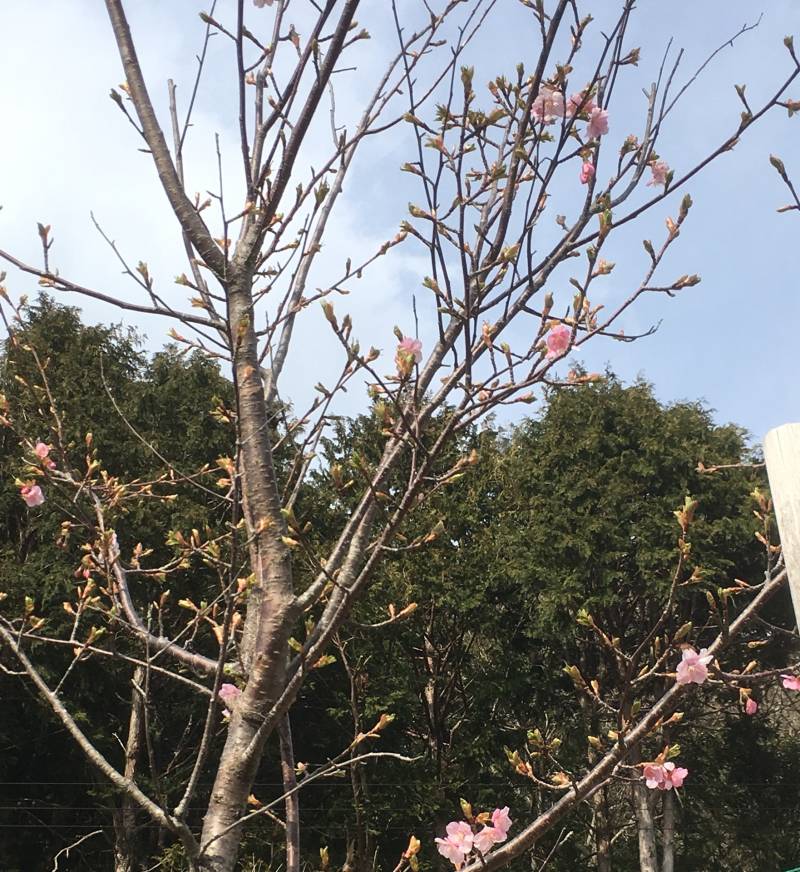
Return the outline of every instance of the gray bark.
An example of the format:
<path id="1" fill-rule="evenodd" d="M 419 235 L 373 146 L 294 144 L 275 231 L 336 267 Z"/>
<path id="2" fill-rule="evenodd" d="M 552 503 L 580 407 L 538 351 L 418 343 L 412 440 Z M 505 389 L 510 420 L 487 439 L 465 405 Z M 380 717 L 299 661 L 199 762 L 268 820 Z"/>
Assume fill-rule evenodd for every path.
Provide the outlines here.
<path id="1" fill-rule="evenodd" d="M 250 678 L 230 718 L 227 737 L 212 790 L 201 838 L 202 868 L 219 872 L 231 872 L 235 868 L 241 833 L 236 823 L 244 810 L 269 732 L 257 732 L 263 716 L 277 699 L 284 688 L 289 637 L 297 612 L 292 586 L 292 565 L 289 550 L 283 539 L 287 531 L 281 511 L 282 504 L 273 466 L 266 403 L 259 369 L 257 340 L 253 318 L 250 280 L 241 280 L 228 288 L 228 314 L 234 348 L 234 370 L 243 479 L 242 484 L 244 510 L 250 542 L 250 560 L 255 579 L 249 600 L 242 642 L 242 657 Z"/>
<path id="2" fill-rule="evenodd" d="M 662 872 L 674 872 L 674 840 L 675 818 L 675 800 L 673 790 L 664 794 L 663 801 L 662 840 L 662 863 L 661 868 Z"/>
<path id="3" fill-rule="evenodd" d="M 643 783 L 637 782 L 632 786 L 635 816 L 637 823 L 639 851 L 640 872 L 659 872 L 657 852 L 656 831 L 650 801 L 649 790 Z"/>
<path id="4" fill-rule="evenodd" d="M 280 747 L 282 777 L 284 792 L 294 791 L 285 799 L 286 847 L 286 872 L 300 872 L 300 830 L 299 797 L 297 790 L 297 782 L 290 721 L 289 716 L 285 715 L 278 728 Z"/>
<path id="5" fill-rule="evenodd" d="M 609 832 L 609 827 L 607 794 L 605 788 L 595 792 L 590 799 L 593 810 L 593 823 L 595 847 L 595 863 L 597 872 L 612 872 L 611 857 L 611 846 Z"/>
<path id="6" fill-rule="evenodd" d="M 135 872 L 139 867 L 136 834 L 136 804 L 128 794 L 123 793 L 121 797 L 120 808 L 115 811 L 114 818 L 115 841 L 114 848 L 114 863 L 115 872 Z M 124 778 L 133 780 L 137 768 L 143 740 L 144 702 L 139 691 L 133 686 L 131 693 L 131 706 L 125 752 Z M 145 679 L 145 667 L 137 666 L 134 671 L 133 680 L 134 686 L 143 687 Z"/>

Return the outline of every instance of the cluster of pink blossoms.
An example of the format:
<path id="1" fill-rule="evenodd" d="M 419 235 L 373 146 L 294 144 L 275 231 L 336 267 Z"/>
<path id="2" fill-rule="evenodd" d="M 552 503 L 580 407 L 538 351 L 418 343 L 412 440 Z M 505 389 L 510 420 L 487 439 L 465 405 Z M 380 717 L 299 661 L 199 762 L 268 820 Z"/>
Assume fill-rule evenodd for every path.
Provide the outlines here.
<path id="1" fill-rule="evenodd" d="M 564 96 L 560 91 L 546 87 L 541 89 L 532 106 L 531 112 L 534 119 L 538 122 L 548 125 L 554 123 L 557 118 L 572 118 L 580 112 L 587 116 L 587 125 L 585 132 L 588 139 L 595 139 L 608 133 L 609 129 L 608 112 L 595 104 L 593 98 L 585 91 L 571 96 L 565 101 Z"/>
<path id="2" fill-rule="evenodd" d="M 593 164 L 590 160 L 584 160 L 580 174 L 580 180 L 581 184 L 588 184 L 595 175 L 595 168 Z"/>
<path id="3" fill-rule="evenodd" d="M 678 684 L 684 684 L 695 683 L 699 685 L 704 683 L 708 677 L 708 665 L 713 658 L 704 647 L 698 652 L 690 646 L 685 646 L 682 652 L 682 658 L 676 670 L 676 680 Z M 782 686 L 786 689 L 800 691 L 800 677 L 788 674 L 781 674 Z M 748 715 L 754 715 L 758 709 L 756 701 L 748 697 L 745 703 L 745 710 Z"/>
<path id="4" fill-rule="evenodd" d="M 475 851 L 482 855 L 486 854 L 494 845 L 505 841 L 512 822 L 508 814 L 509 808 L 505 807 L 501 809 L 495 809 L 491 816 L 491 823 L 485 823 L 477 833 L 470 824 L 464 821 L 453 821 L 446 826 L 446 838 L 435 838 L 439 853 L 451 861 L 458 871 L 469 856 Z M 478 816 L 477 821 L 488 818 L 488 814 Z"/>
<path id="5" fill-rule="evenodd" d="M 678 684 L 684 685 L 692 683 L 700 685 L 704 683 L 708 677 L 708 665 L 712 660 L 714 656 L 707 653 L 707 649 L 703 648 L 699 652 L 690 646 L 685 646 L 682 652 L 682 658 L 676 670 L 676 680 Z M 648 789 L 669 790 L 673 788 L 680 788 L 688 774 L 688 770 L 671 762 L 656 762 L 645 764 L 642 775 Z M 755 713 L 748 710 L 748 714 Z"/>
<path id="6" fill-rule="evenodd" d="M 676 670 L 676 680 L 678 684 L 685 685 L 692 683 L 702 685 L 708 678 L 708 664 L 713 660 L 713 655 L 707 653 L 707 649 L 703 648 L 698 652 L 690 646 L 685 646 L 682 652 L 682 658 Z M 643 777 L 647 786 L 652 789 L 669 790 L 673 787 L 680 788 L 689 771 L 670 762 L 661 763 L 655 762 L 644 765 Z M 781 674 L 782 685 L 786 690 L 800 691 L 800 676 Z M 752 716 L 756 714 L 759 707 L 757 702 L 748 695 L 744 701 L 745 715 Z"/>
<path id="7" fill-rule="evenodd" d="M 643 775 L 647 788 L 656 789 L 666 791 L 675 788 L 680 788 L 688 774 L 688 770 L 682 767 L 677 767 L 673 762 L 666 762 L 662 764 L 652 763 L 644 766 Z"/>

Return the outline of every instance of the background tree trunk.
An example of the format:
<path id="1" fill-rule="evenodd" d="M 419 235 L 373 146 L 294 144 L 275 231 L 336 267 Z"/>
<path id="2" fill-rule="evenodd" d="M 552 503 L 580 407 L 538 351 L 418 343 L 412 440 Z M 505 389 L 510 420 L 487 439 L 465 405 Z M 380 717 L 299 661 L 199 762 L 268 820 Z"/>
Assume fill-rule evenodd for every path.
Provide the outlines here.
<path id="1" fill-rule="evenodd" d="M 595 792 L 591 798 L 593 813 L 593 829 L 595 844 L 595 863 L 597 872 L 612 872 L 611 857 L 611 847 L 609 831 L 608 806 L 606 789 L 604 788 Z"/>
<path id="2" fill-rule="evenodd" d="M 639 850 L 640 872 L 659 872 L 655 826 L 650 800 L 649 791 L 642 782 L 638 782 L 633 785 L 633 796 L 634 808 L 637 826 Z"/>
<path id="3" fill-rule="evenodd" d="M 285 801 L 286 845 L 286 872 L 300 872 L 300 821 L 299 798 L 297 790 L 297 782 L 290 720 L 287 713 L 282 719 L 278 728 L 280 746 L 283 787 L 285 792 L 294 791 L 291 795 L 287 796 Z"/>
<path id="4" fill-rule="evenodd" d="M 674 841 L 675 819 L 675 800 L 673 791 L 668 791 L 664 794 L 663 801 L 662 840 L 662 872 L 673 872 L 674 868 Z"/>
<path id="5" fill-rule="evenodd" d="M 136 833 L 136 806 L 129 794 L 122 793 L 120 808 L 115 811 L 114 816 L 115 841 L 114 848 L 114 864 L 115 872 L 136 872 L 139 868 L 137 861 L 138 855 Z M 144 708 L 145 702 L 139 689 L 143 688 L 145 680 L 145 666 L 136 666 L 133 674 L 129 723 L 125 752 L 124 776 L 133 780 L 137 768 L 143 737 Z"/>

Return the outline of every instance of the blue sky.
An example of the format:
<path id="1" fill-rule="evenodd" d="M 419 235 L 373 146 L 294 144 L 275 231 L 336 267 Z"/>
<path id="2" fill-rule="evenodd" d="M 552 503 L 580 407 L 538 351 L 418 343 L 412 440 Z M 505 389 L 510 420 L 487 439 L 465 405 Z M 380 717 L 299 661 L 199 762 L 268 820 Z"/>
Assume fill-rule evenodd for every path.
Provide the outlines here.
<path id="1" fill-rule="evenodd" d="M 175 224 L 135 133 L 107 96 L 123 78 L 102 3 L 93 0 L 43 1 L 0 7 L 0 103 L 3 113 L 3 162 L 0 177 L 0 247 L 38 263 L 37 220 L 54 225 L 54 261 L 67 278 L 135 300 L 137 292 L 91 224 L 90 210 L 133 262 L 146 260 L 166 296 L 177 304 L 183 296 L 171 279 L 186 269 Z M 653 382 L 662 400 L 702 399 L 715 409 L 717 421 L 741 423 L 759 440 L 770 427 L 800 419 L 796 354 L 800 305 L 795 254 L 800 246 L 800 215 L 775 213 L 788 200 L 767 156 L 780 154 L 800 182 L 800 120 L 778 109 L 688 187 L 696 204 L 663 272 L 663 278 L 698 272 L 704 280 L 675 299 L 650 297 L 624 324 L 627 333 L 661 321 L 658 333 L 637 343 L 596 342 L 578 356 L 593 370 L 609 365 L 626 380 L 641 375 Z M 764 10 L 760 26 L 722 51 L 678 105 L 661 140 L 660 153 L 678 173 L 725 138 L 737 122 L 740 106 L 732 85 L 745 83 L 754 106 L 788 76 L 792 65 L 781 40 L 791 32 L 800 40 L 800 6 L 792 0 L 706 0 L 702 2 L 641 0 L 627 41 L 643 50 L 639 68 L 629 67 L 612 110 L 609 140 L 618 146 L 627 134 L 641 129 L 644 107 L 642 91 L 654 78 L 668 40 L 686 51 L 678 81 L 685 81 L 712 50 Z M 370 143 L 357 160 L 311 283 L 320 285 L 339 271 L 346 256 L 367 252 L 394 235 L 414 194 L 399 166 L 414 156 L 407 130 Z M 188 94 L 202 31 L 194 0 L 137 0 L 128 4 L 143 67 L 160 112 L 166 107 L 166 80 L 177 80 L 179 100 Z M 391 356 L 393 323 L 412 331 L 411 301 L 428 269 L 422 252 L 405 245 L 366 275 L 346 301 L 363 345 L 374 344 Z M 235 201 L 237 185 L 236 102 L 230 98 L 231 56 L 218 37 L 211 48 L 209 73 L 196 115 L 187 153 L 190 191 L 217 188 L 213 133 L 221 134 L 227 194 Z M 521 61 L 534 66 L 536 39 L 517 0 L 500 0 L 469 53 L 477 87 Z M 356 48 L 357 73 L 342 73 L 337 83 L 337 108 L 343 120 L 352 119 L 394 43 L 385 8 L 379 0 L 365 0 L 360 20 L 374 36 Z M 316 308 L 301 319 L 283 393 L 302 407 L 317 380 L 336 364 L 336 349 Z M 665 216 L 676 213 L 679 193 L 615 240 L 607 256 L 618 264 L 603 286 L 609 304 L 636 286 L 646 258 L 640 240 L 662 234 Z M 123 320 L 139 327 L 154 350 L 166 341 L 167 324 L 127 317 L 108 307 L 71 297 L 89 320 Z M 318 164 L 327 147 L 327 121 L 314 130 L 303 160 Z M 597 16 L 596 32 L 617 2 L 584 2 L 583 8 Z M 13 293 L 36 293 L 36 282 L 11 273 L 7 284 Z M 354 388 L 338 410 L 352 413 L 363 407 L 365 394 Z M 250 10 L 252 27 L 267 26 L 269 10 Z M 413 19 L 420 4 L 405 0 L 400 6 Z M 423 322 L 422 339 L 434 334 Z M 800 84 L 789 95 L 800 100 Z"/>

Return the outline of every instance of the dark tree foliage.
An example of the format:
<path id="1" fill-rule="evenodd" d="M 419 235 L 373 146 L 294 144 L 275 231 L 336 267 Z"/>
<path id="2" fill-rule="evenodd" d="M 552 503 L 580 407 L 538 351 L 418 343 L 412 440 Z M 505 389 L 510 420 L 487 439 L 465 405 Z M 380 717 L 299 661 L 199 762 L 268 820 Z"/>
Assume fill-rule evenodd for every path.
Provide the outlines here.
<path id="1" fill-rule="evenodd" d="M 17 326 L 0 357 L 0 393 L 4 394 L 16 421 L 28 422 L 27 439 L 51 441 L 52 433 L 42 431 L 42 421 L 53 420 L 33 351 L 43 368 L 62 423 L 69 461 L 77 466 L 85 461 L 87 432 L 111 474 L 154 479 L 166 466 L 153 449 L 180 469 L 195 470 L 212 457 L 231 453 L 231 432 L 211 416 L 217 400 L 230 401 L 231 389 L 214 364 L 198 354 L 187 358 L 170 347 L 148 359 L 136 334 L 117 327 L 83 325 L 78 309 L 59 305 L 44 295 L 27 309 L 25 322 Z M 0 865 L 8 872 L 50 871 L 54 853 L 83 833 L 103 827 L 107 842 L 96 838 L 76 851 L 81 869 L 110 869 L 114 798 L 107 787 L 24 681 L 0 674 L 1 695 L 6 703 L 0 721 L 0 790 L 2 794 Z M 69 545 L 56 547 L 60 523 L 69 513 L 69 504 L 59 493 L 49 491 L 46 509 L 56 505 L 61 511 L 29 512 L 23 504 L 13 483 L 22 471 L 22 447 L 16 434 L 4 427 L 0 431 L 0 588 L 14 604 L 33 591 L 33 608 L 58 615 L 61 602 L 74 597 L 81 552 Z M 119 760 L 126 733 L 131 694 L 130 673 L 111 669 L 108 661 L 93 657 L 66 680 L 80 725 L 103 724 L 92 738 L 110 758 Z M 176 502 L 144 502 L 122 519 L 118 530 L 121 541 L 164 543 L 168 529 L 198 526 L 220 514 L 219 501 L 189 484 L 181 487 Z M 158 703 L 149 714 L 155 734 L 154 751 L 160 766 L 169 765 L 188 726 L 180 711 L 191 712 L 197 700 L 172 684 L 152 688 Z M 69 663 L 70 649 L 36 648 L 51 684 L 56 683 Z M 146 825 L 139 835 L 149 850 L 156 849 L 155 829 Z M 210 581 L 198 569 L 195 595 L 201 598 Z M 112 644 L 125 653 L 129 642 L 120 626 Z M 152 598 L 157 599 L 166 586 L 152 581 Z M 61 611 L 63 626 L 69 626 L 70 616 Z M 173 589 L 174 601 L 187 592 Z"/>
<path id="2" fill-rule="evenodd" d="M 699 403 L 660 404 L 646 382 L 624 387 L 612 375 L 602 382 L 552 394 L 542 414 L 508 430 L 486 430 L 466 436 L 454 452 L 476 450 L 480 459 L 468 475 L 438 491 L 415 517 L 415 528 L 404 531 L 410 549 L 390 555 L 379 583 L 356 612 L 341 639 L 364 721 L 370 723 L 386 710 L 397 717 L 382 745 L 419 758 L 411 765 L 382 763 L 372 784 L 368 765 L 362 790 L 371 845 L 386 864 L 397 854 L 408 831 L 429 842 L 447 820 L 458 817 L 458 801 L 467 789 L 476 808 L 507 804 L 523 819 L 548 799 L 511 771 L 503 748 L 519 748 L 532 728 L 562 741 L 561 759 L 578 767 L 586 762 L 586 736 L 598 727 L 597 717 L 583 707 L 576 718 L 575 691 L 562 669 L 575 662 L 606 685 L 616 680 L 602 653 L 592 646 L 592 634 L 575 620 L 583 609 L 609 634 L 632 644 L 660 613 L 675 569 L 678 528 L 673 513 L 689 494 L 699 503 L 690 538 L 698 582 L 679 590 L 680 606 L 673 629 L 707 609 L 705 593 L 740 579 L 760 580 L 764 557 L 754 537 L 752 489 L 764 483 L 758 470 L 702 475 L 697 466 L 754 460 L 740 428 L 714 425 L 710 412 Z M 707 724 L 685 741 L 706 815 L 681 814 L 678 854 L 700 870 L 726 863 L 755 871 L 790 855 L 797 840 L 790 823 L 800 799 L 789 778 L 778 779 L 774 788 L 784 804 L 781 815 L 751 808 L 763 784 L 729 790 L 737 775 L 713 763 L 715 749 L 744 755 L 754 739 L 752 722 L 742 723 L 738 700 L 731 695 L 729 710 L 720 715 L 695 704 L 693 726 Z M 335 476 L 319 476 L 306 508 L 321 536 L 329 515 L 347 511 L 351 479 L 358 479 L 359 458 L 379 451 L 382 409 L 341 426 L 326 447 L 326 465 L 336 469 Z M 712 808 L 731 819 L 756 816 L 771 839 L 747 846 L 752 865 L 743 866 L 733 838 L 703 845 L 703 829 Z M 344 782 L 331 788 L 324 807 L 335 819 L 326 824 L 315 814 L 312 826 L 356 840 L 353 796 Z M 551 863 L 554 869 L 592 868 L 589 812 L 571 825 L 576 832 Z M 339 663 L 327 672 L 327 694 L 315 693 L 338 714 L 343 734 L 352 729 L 349 677 Z M 783 755 L 797 749 L 797 731 L 778 719 L 767 728 L 771 742 L 758 744 L 764 770 L 778 772 Z M 638 869 L 634 829 L 614 842 L 614 870 Z M 627 790 L 611 790 L 611 822 L 619 828 L 632 819 Z M 413 601 L 417 608 L 408 618 L 378 630 L 367 626 L 385 620 L 390 602 L 397 612 Z M 297 743 L 322 756 L 321 737 L 300 727 Z M 787 597 L 771 606 L 771 619 L 792 624 Z M 436 537 L 419 550 L 413 546 L 430 530 Z M 332 754 L 343 735 L 326 744 Z M 685 803 L 697 807 L 689 789 Z"/>
<path id="3" fill-rule="evenodd" d="M 296 760 L 317 763 L 336 756 L 385 712 L 395 717 L 374 749 L 404 753 L 415 761 L 371 761 L 302 791 L 303 854 L 308 868 L 319 868 L 319 848 L 328 848 L 333 868 L 346 864 L 353 872 L 392 867 L 412 832 L 423 841 L 422 868 L 444 868 L 431 845 L 464 796 L 478 809 L 508 804 L 518 820 L 544 807 L 551 798 L 511 767 L 506 753 L 523 747 L 532 730 L 561 741 L 559 760 L 576 770 L 587 763 L 587 737 L 603 724 L 597 712 L 581 704 L 563 667 L 574 663 L 612 689 L 619 677 L 579 616 L 588 612 L 605 632 L 632 644 L 659 613 L 675 568 L 678 530 L 673 514 L 688 494 L 699 502 L 690 538 L 697 583 L 681 587 L 675 625 L 707 613 L 705 592 L 763 574 L 761 551 L 754 539 L 752 490 L 764 484 L 757 470 L 702 475 L 697 466 L 752 460 L 743 431 L 715 425 L 708 410 L 696 402 L 663 406 L 644 382 L 626 388 L 610 374 L 604 381 L 553 393 L 538 415 L 510 428 L 464 432 L 441 459 L 436 476 L 464 462 L 412 515 L 369 593 L 351 613 L 327 667 L 314 669 L 292 714 Z M 223 419 L 232 391 L 213 363 L 169 348 L 148 358 L 134 333 L 82 324 L 77 311 L 41 297 L 2 351 L 0 389 L 31 440 L 50 438 L 40 427 L 50 411 L 29 346 L 36 348 L 63 423 L 69 456 L 59 462 L 82 463 L 88 431 L 111 474 L 154 479 L 170 465 L 188 475 L 217 456 L 232 456 L 231 431 Z M 759 719 L 744 719 L 734 696 L 710 705 L 699 696 L 686 709 L 692 732 L 673 731 L 692 773 L 679 808 L 678 860 L 685 870 L 728 868 L 751 872 L 788 867 L 797 858 L 800 791 L 791 775 L 800 739 L 797 717 L 778 695 L 765 695 Z M 97 827 L 105 834 L 75 851 L 75 868 L 102 871 L 112 866 L 114 799 L 22 680 L 2 674 L 0 855 L 4 872 L 49 871 L 56 850 Z M 69 544 L 57 548 L 60 513 L 27 511 L 13 482 L 23 469 L 20 438 L 5 427 L 0 430 L 0 589 L 15 603 L 34 590 L 32 607 L 54 615 L 75 590 L 80 553 Z M 326 545 L 350 511 L 368 468 L 379 457 L 393 411 L 378 401 L 368 415 L 335 421 L 319 464 L 294 507 L 311 545 Z M 72 707 L 81 725 L 103 724 L 91 737 L 110 759 L 120 760 L 131 693 L 130 675 L 94 657 L 67 678 Z M 150 709 L 154 757 L 166 802 L 201 728 L 203 701 L 155 676 Z M 153 543 L 170 557 L 169 532 L 215 523 L 223 513 L 211 481 L 206 491 L 184 482 L 171 503 L 143 501 L 119 521 L 120 540 Z M 604 793 L 610 825 L 623 833 L 613 845 L 613 870 L 632 872 L 639 867 L 628 787 L 618 782 Z M 594 867 L 593 814 L 587 806 L 569 821 L 573 833 L 550 862 L 554 872 Z M 247 831 L 242 869 L 276 868 L 282 862 L 280 829 L 263 817 Z M 198 564 L 189 581 L 148 579 L 155 600 L 171 586 L 170 599 L 209 597 L 216 581 Z M 156 829 L 141 819 L 141 852 L 168 872 L 182 868 L 181 856 Z M 277 749 L 272 747 L 253 789 L 263 803 L 281 794 Z M 41 646 L 37 653 L 49 682 L 58 682 L 70 653 Z M 791 624 L 787 599 L 773 603 L 765 618 L 775 624 Z M 778 630 L 764 661 L 786 662 L 786 644 Z M 122 626 L 110 631 L 116 650 L 135 653 Z M 441 423 L 434 420 L 420 436 L 420 453 L 435 440 Z M 212 635 L 206 631 L 195 638 L 198 649 L 215 657 Z M 400 489 L 408 469 L 399 468 L 387 485 L 387 496 Z M 553 847 L 551 838 L 534 851 L 539 860 Z M 138 777 L 147 782 L 150 766 L 143 760 Z"/>

